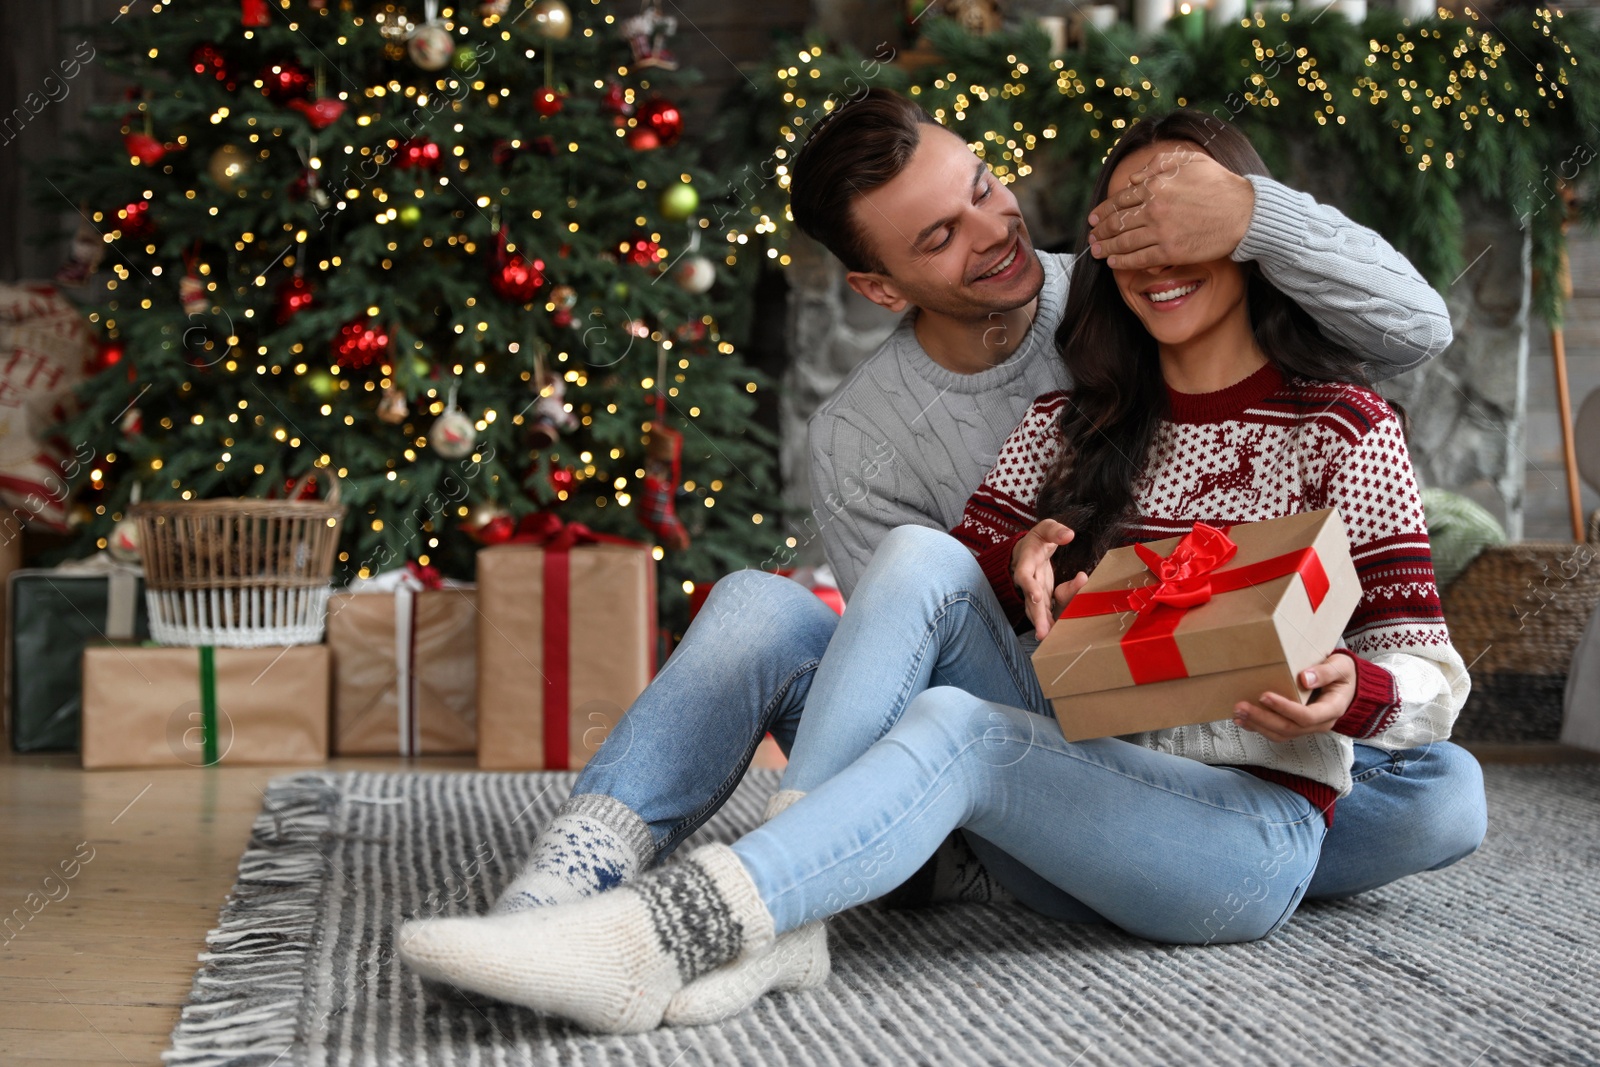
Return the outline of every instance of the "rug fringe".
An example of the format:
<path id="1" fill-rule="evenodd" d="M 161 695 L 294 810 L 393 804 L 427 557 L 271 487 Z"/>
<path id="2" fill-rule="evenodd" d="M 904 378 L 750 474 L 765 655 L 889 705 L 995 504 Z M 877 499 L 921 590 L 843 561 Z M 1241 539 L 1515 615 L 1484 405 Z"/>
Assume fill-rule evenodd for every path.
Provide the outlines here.
<path id="1" fill-rule="evenodd" d="M 313 772 L 273 781 L 268 787 L 269 802 L 254 823 L 250 842 L 240 862 L 237 881 L 219 915 L 218 926 L 207 934 L 207 950 L 198 956 L 202 965 L 162 1060 L 175 1067 L 290 1067 L 295 1061 L 285 1056 L 297 1038 L 298 1014 L 327 868 L 323 850 L 341 794 L 337 775 Z"/>

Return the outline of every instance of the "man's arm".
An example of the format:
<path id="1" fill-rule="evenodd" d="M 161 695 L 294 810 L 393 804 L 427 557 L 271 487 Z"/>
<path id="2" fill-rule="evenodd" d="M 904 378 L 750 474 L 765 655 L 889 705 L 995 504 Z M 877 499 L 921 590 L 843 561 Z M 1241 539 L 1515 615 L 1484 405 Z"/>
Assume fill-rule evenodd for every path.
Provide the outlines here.
<path id="1" fill-rule="evenodd" d="M 885 438 L 875 438 L 833 414 L 818 414 L 808 424 L 812 511 L 803 524 L 809 536 L 819 536 L 841 593 L 848 600 L 875 550 L 889 531 L 900 525 L 919 525 L 944 529 L 921 492 L 920 483 L 906 472 L 893 444 Z"/>
<path id="2" fill-rule="evenodd" d="M 1267 278 L 1311 315 L 1326 332 L 1349 345 L 1359 357 L 1367 359 L 1373 379 L 1382 380 L 1423 363 L 1443 351 L 1453 338 L 1448 311 L 1441 295 L 1421 277 L 1412 264 L 1377 233 L 1350 220 L 1344 213 L 1267 177 L 1247 176 L 1256 193 L 1248 230 L 1231 256 L 1235 261 L 1258 260 Z"/>
<path id="3" fill-rule="evenodd" d="M 1420 364 L 1447 348 L 1453 337 L 1445 301 L 1386 240 L 1331 207 L 1262 175 L 1236 175 L 1199 150 L 1183 149 L 1161 153 L 1126 185 L 1090 211 L 1090 251 L 1118 270 L 1206 262 L 1223 257 L 1259 261 L 1268 279 L 1309 312 L 1322 328 L 1368 361 L 1370 375 L 1378 381 Z"/>

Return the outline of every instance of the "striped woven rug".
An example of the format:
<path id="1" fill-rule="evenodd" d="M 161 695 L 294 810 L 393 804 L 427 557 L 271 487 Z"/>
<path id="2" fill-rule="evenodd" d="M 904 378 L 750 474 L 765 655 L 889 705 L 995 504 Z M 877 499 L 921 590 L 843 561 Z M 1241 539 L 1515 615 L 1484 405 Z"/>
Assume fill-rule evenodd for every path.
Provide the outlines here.
<path id="1" fill-rule="evenodd" d="M 570 789 L 571 774 L 306 774 L 274 781 L 165 1058 L 172 1064 L 294 1067 L 489 1064 L 748 1065 L 1075 1064 L 1600 1064 L 1600 992 L 1595 929 L 1600 903 L 1600 767 L 1488 767 L 1491 833 L 1481 852 L 1461 863 L 1344 902 L 1307 905 L 1277 936 L 1249 945 L 1178 949 L 1144 943 L 1107 928 L 1055 924 L 1018 907 L 948 906 L 910 913 L 863 907 L 832 920 L 833 977 L 817 992 L 768 996 L 752 1011 L 718 1025 L 600 1038 L 528 1011 L 424 985 L 393 958 L 393 932 L 402 917 L 482 912 L 509 878 L 535 833 Z M 756 822 L 777 775 L 755 771 L 697 841 L 727 840 Z"/>

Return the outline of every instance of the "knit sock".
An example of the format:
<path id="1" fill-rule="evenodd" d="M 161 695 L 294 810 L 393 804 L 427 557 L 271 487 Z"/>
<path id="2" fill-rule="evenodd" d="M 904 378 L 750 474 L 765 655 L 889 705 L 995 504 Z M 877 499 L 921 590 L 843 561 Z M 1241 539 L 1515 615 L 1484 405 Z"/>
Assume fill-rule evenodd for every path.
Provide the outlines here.
<path id="1" fill-rule="evenodd" d="M 585 794 L 569 797 L 537 839 L 531 856 L 491 909 L 491 914 L 505 914 L 530 908 L 573 903 L 633 879 L 654 856 L 655 844 L 647 824 L 633 811 L 614 798 L 603 794 Z"/>
<path id="2" fill-rule="evenodd" d="M 745 950 L 772 943 L 773 921 L 749 875 L 730 847 L 714 844 L 696 850 L 683 861 L 646 874 L 632 884 L 572 904 L 478 917 L 412 921 L 401 926 L 397 949 L 403 961 L 422 976 L 575 1021 L 590 1030 L 632 1034 L 657 1027 L 674 992 Z"/>
<path id="3" fill-rule="evenodd" d="M 1016 899 L 988 873 L 959 830 L 950 834 L 931 857 L 911 878 L 882 899 L 886 908 L 913 909 L 948 902 L 989 903 L 997 904 L 1010 902 Z"/>
<path id="4" fill-rule="evenodd" d="M 825 922 L 817 921 L 782 934 L 769 946 L 749 949 L 737 959 L 702 976 L 679 991 L 668 1005 L 663 1020 L 670 1025 L 700 1025 L 715 1022 L 745 1011 L 769 991 L 810 989 L 823 985 L 831 971 Z M 769 821 L 805 794 L 787 789 L 774 795 L 769 801 L 762 822 Z"/>

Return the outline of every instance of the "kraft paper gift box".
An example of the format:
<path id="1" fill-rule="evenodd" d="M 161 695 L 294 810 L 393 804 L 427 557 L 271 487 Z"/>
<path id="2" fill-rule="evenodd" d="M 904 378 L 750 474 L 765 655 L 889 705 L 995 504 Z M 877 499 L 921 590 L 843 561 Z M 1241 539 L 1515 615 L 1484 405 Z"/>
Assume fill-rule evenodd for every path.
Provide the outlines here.
<path id="1" fill-rule="evenodd" d="M 1326 658 L 1336 647 L 1361 594 L 1344 524 L 1333 508 L 1217 530 L 1199 523 L 1189 535 L 1109 551 L 1034 652 L 1033 663 L 1045 697 L 1051 700 L 1064 736 L 1073 741 L 1231 719 L 1233 706 L 1270 690 L 1305 703 L 1310 694 L 1298 686 L 1299 673 Z"/>
<path id="2" fill-rule="evenodd" d="M 472 753 L 476 748 L 476 690 L 477 598 L 472 588 L 414 589 L 401 584 L 391 592 L 336 593 L 329 601 L 327 639 L 334 658 L 334 751 L 338 754 L 397 754 L 402 755 Z"/>
<path id="3" fill-rule="evenodd" d="M 149 766 L 206 766 L 212 764 L 313 764 L 325 762 L 328 750 L 330 655 L 327 645 L 254 648 L 149 646 L 110 643 L 91 645 L 83 651 L 82 765 L 86 768 Z"/>
<path id="4" fill-rule="evenodd" d="M 20 752 L 76 749 L 79 740 L 81 699 L 81 656 L 89 641 L 141 639 L 148 636 L 148 619 L 141 571 L 135 566 L 115 563 L 105 554 L 52 569 L 20 569 L 9 575 L 7 596 L 9 619 L 7 658 L 10 729 L 13 748 Z"/>
<path id="5" fill-rule="evenodd" d="M 538 544 L 510 544 L 483 549 L 477 554 L 478 629 L 478 766 L 489 769 L 575 769 L 582 768 L 651 679 L 656 633 L 655 570 L 650 548 L 617 539 L 572 544 L 574 527 L 566 527 L 549 548 Z M 577 537 L 605 537 L 582 531 Z"/>

